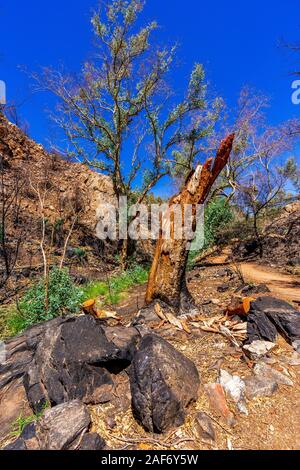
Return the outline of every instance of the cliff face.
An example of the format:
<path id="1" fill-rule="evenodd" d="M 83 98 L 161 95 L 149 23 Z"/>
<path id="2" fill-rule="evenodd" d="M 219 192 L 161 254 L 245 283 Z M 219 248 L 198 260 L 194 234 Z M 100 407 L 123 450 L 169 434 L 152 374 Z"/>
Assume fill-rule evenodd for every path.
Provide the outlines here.
<path id="1" fill-rule="evenodd" d="M 43 147 L 29 138 L 18 128 L 0 114 L 0 157 L 2 161 L 1 180 L 1 194 L 3 189 L 5 194 L 0 201 L 0 213 L 7 201 L 9 193 L 12 197 L 18 188 L 17 206 L 13 203 L 8 212 L 6 223 L 6 231 L 9 237 L 9 244 L 12 250 L 16 238 L 22 234 L 22 265 L 27 264 L 29 254 L 37 262 L 40 257 L 39 244 L 41 233 L 41 211 L 37 189 L 45 196 L 44 212 L 47 223 L 47 232 L 48 242 L 54 237 L 54 249 L 60 250 L 74 218 L 74 212 L 78 213 L 78 219 L 73 233 L 70 240 L 70 246 L 76 247 L 83 246 L 93 251 L 100 244 L 96 237 L 97 209 L 100 204 L 109 203 L 114 203 L 114 198 L 112 182 L 108 177 L 91 170 L 85 165 L 68 162 L 56 154 L 48 154 Z"/>

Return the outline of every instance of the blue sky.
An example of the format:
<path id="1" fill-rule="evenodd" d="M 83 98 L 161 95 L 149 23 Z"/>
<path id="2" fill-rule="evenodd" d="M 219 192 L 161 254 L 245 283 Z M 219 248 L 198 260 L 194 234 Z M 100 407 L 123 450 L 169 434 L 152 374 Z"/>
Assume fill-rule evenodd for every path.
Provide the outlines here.
<path id="1" fill-rule="evenodd" d="M 300 116 L 300 107 L 292 104 L 291 99 L 293 78 L 289 73 L 296 66 L 297 60 L 279 45 L 281 39 L 291 42 L 296 41 L 300 42 L 300 25 L 299 4 L 297 0 L 272 1 L 253 0 L 249 2 L 234 0 L 184 0 L 148 0 L 144 16 L 149 19 L 156 19 L 161 26 L 159 33 L 161 40 L 171 43 L 178 40 L 180 44 L 179 57 L 182 63 L 175 71 L 176 91 L 180 94 L 185 88 L 193 63 L 197 61 L 204 64 L 210 81 L 216 93 L 224 97 L 230 105 L 234 105 L 242 85 L 249 84 L 270 95 L 272 99 L 272 105 L 268 112 L 270 123 L 274 124 L 287 119 Z M 70 71 L 78 71 L 81 63 L 92 54 L 92 36 L 90 22 L 91 11 L 97 6 L 97 0 L 56 0 L 42 2 L 37 0 L 0 0 L 0 79 L 7 83 L 7 98 L 23 105 L 20 109 L 22 117 L 30 124 L 30 135 L 39 142 L 45 144 L 48 137 L 52 138 L 55 133 L 46 111 L 53 106 L 53 101 L 45 93 L 32 95 L 30 79 L 19 67 L 26 66 L 29 71 L 37 70 L 40 65 L 51 65 L 56 67 L 63 63 Z"/>

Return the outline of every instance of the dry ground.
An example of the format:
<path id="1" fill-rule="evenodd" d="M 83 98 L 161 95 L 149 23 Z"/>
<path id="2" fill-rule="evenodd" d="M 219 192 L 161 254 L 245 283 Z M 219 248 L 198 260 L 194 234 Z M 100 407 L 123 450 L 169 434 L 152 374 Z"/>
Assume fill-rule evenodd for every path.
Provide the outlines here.
<path id="1" fill-rule="evenodd" d="M 270 355 L 269 361 L 272 366 L 289 375 L 294 383 L 294 387 L 280 386 L 278 391 L 270 398 L 258 398 L 247 402 L 249 416 L 239 414 L 234 403 L 227 401 L 236 419 L 236 426 L 229 428 L 210 406 L 203 385 L 217 380 L 219 368 L 224 369 L 243 378 L 251 374 L 251 363 L 246 363 L 240 352 L 234 348 L 226 338 L 217 334 L 205 333 L 195 327 L 190 334 L 176 330 L 170 325 L 163 328 L 160 333 L 180 351 L 195 362 L 201 377 L 201 388 L 198 401 L 190 407 L 185 424 L 181 427 L 164 435 L 152 435 L 144 431 L 133 418 L 130 406 L 130 398 L 128 378 L 126 374 L 121 375 L 113 403 L 106 405 L 92 407 L 93 429 L 105 438 L 110 448 L 131 449 L 243 449 L 300 449 L 300 366 L 291 366 L 285 362 L 293 353 L 292 349 L 283 339 L 279 339 L 277 347 Z M 209 318 L 222 312 L 231 300 L 239 283 L 238 279 L 228 280 L 222 266 L 213 266 L 197 269 L 189 274 L 189 286 L 199 304 L 207 303 L 203 308 L 203 314 Z M 204 411 L 212 418 L 216 433 L 216 442 L 203 440 L 197 431 L 194 421 L 198 411 Z M 139 287 L 118 307 L 125 324 L 131 319 L 138 305 L 142 304 L 145 287 Z M 299 284 L 286 286 L 274 284 L 276 280 L 269 270 L 269 276 L 256 278 L 249 275 L 249 280 L 272 282 L 272 291 L 280 297 L 284 288 L 288 288 L 288 297 L 299 298 Z M 217 288 L 227 282 L 231 287 L 224 293 L 218 292 Z M 219 302 L 207 304 L 208 299 L 215 299 Z M 266 271 L 259 268 L 260 273 Z M 249 272 L 245 272 L 247 278 Z"/>

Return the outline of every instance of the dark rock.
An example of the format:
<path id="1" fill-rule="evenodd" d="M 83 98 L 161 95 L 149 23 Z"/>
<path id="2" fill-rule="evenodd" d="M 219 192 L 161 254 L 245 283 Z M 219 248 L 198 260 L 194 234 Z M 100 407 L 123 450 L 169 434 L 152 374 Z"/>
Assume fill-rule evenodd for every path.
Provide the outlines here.
<path id="1" fill-rule="evenodd" d="M 69 246 L 66 251 L 66 254 L 67 258 L 71 259 L 75 257 L 76 257 L 76 253 L 77 253 L 75 248 Z"/>
<path id="2" fill-rule="evenodd" d="M 102 450 L 105 448 L 106 444 L 103 438 L 102 438 L 96 433 L 88 433 L 84 435 L 82 439 L 79 448 L 77 449 L 81 451 L 96 450 Z"/>
<path id="3" fill-rule="evenodd" d="M 130 373 L 132 400 L 133 409 L 135 416 L 142 425 L 150 432 L 164 432 L 170 427 L 183 425 L 185 417 L 185 408 L 193 401 L 197 399 L 200 381 L 198 372 L 193 362 L 180 353 L 171 345 L 161 338 L 155 335 L 146 335 L 142 340 L 139 350 L 134 357 L 132 364 Z"/>
<path id="4" fill-rule="evenodd" d="M 36 425 L 36 434 L 41 450 L 63 450 L 67 449 L 85 432 L 86 432 L 90 424 L 90 416 L 87 407 L 79 401 L 75 400 L 55 407 L 47 410 L 45 412 Z"/>
<path id="5" fill-rule="evenodd" d="M 247 337 L 246 344 L 250 344 L 255 341 L 262 340 L 267 341 L 272 343 L 276 342 L 277 334 L 277 329 L 264 313 L 257 311 L 253 305 L 256 302 L 253 302 L 249 313 L 247 317 Z"/>
<path id="6" fill-rule="evenodd" d="M 135 353 L 136 353 L 139 341 L 141 338 L 139 333 L 137 329 L 132 327 L 130 328 L 126 328 L 122 326 L 118 326 L 114 327 L 103 327 L 107 339 L 115 345 L 119 349 L 122 359 L 125 361 L 131 362 Z"/>
<path id="7" fill-rule="evenodd" d="M 36 425 L 33 421 L 33 423 L 31 423 L 24 428 L 22 433 L 21 433 L 20 437 L 24 439 L 25 441 L 36 437 Z"/>
<path id="8" fill-rule="evenodd" d="M 80 273 L 71 273 L 71 276 L 74 283 L 78 285 L 83 285 L 87 284 L 90 280 L 89 277 L 84 275 Z"/>
<path id="9" fill-rule="evenodd" d="M 9 451 L 23 451 L 27 450 L 25 443 L 25 442 L 22 438 L 18 438 L 17 440 L 10 444 L 3 448 L 5 449 L 2 450 Z"/>
<path id="10" fill-rule="evenodd" d="M 36 424 L 34 423 L 30 423 L 30 424 L 26 426 L 21 434 L 16 441 L 15 441 L 4 448 L 4 450 L 38 450 L 39 446 L 36 435 Z"/>
<path id="11" fill-rule="evenodd" d="M 36 433 L 36 423 L 34 422 L 25 427 L 20 437 L 24 439 L 26 448 L 28 450 L 39 450 L 39 444 Z"/>
<path id="12" fill-rule="evenodd" d="M 253 241 L 246 242 L 244 246 L 245 254 L 246 256 L 254 253 L 258 250 L 259 246 L 258 242 L 255 240 L 251 240 Z"/>
<path id="13" fill-rule="evenodd" d="M 111 373 L 117 373 L 128 366 L 134 353 L 137 340 L 139 335 L 135 328 L 119 330 L 102 327 L 99 321 L 89 316 L 83 316 L 68 319 L 58 328 L 48 328 L 38 346 L 33 361 L 24 378 L 24 383 L 29 401 L 34 411 L 39 411 L 47 400 L 54 406 L 75 399 L 81 399 L 84 403 L 91 404 L 104 403 L 110 400 L 114 385 Z"/>
<path id="14" fill-rule="evenodd" d="M 267 297 L 259 297 L 256 301 L 251 303 L 250 311 L 247 320 L 248 321 L 247 330 L 248 335 L 247 344 L 251 343 L 256 340 L 264 340 L 272 342 L 276 341 L 277 334 L 280 333 L 286 340 L 289 344 L 294 345 L 295 349 L 300 339 L 300 312 L 286 302 L 277 298 Z"/>
<path id="15" fill-rule="evenodd" d="M 218 286 L 217 291 L 221 293 L 228 291 L 230 288 L 231 287 L 227 284 L 222 284 L 224 285 Z"/>
<path id="16" fill-rule="evenodd" d="M 23 334 L 4 343 L 5 351 L 0 367 L 0 439 L 5 438 L 10 431 L 12 424 L 20 414 L 29 415 L 33 411 L 38 412 L 42 410 L 45 403 L 49 402 L 52 406 L 78 398 L 87 403 L 102 403 L 111 400 L 114 383 L 111 375 L 127 369 L 137 348 L 140 337 L 138 329 L 121 327 L 107 327 L 104 322 L 87 316 L 78 317 L 62 317 L 37 325 L 26 330 Z"/>
<path id="17" fill-rule="evenodd" d="M 246 295 L 248 296 L 253 294 L 257 294 L 261 293 L 262 294 L 271 292 L 267 285 L 263 284 L 255 285 L 251 284 L 253 285 L 248 285 L 244 286 L 241 290 L 241 293 Z"/>

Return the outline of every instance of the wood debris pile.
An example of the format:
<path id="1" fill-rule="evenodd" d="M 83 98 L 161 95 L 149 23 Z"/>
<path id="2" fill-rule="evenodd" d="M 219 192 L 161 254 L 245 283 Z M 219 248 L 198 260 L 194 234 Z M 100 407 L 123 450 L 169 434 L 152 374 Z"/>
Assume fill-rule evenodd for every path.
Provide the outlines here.
<path id="1" fill-rule="evenodd" d="M 197 328 L 205 332 L 215 333 L 226 337 L 235 346 L 239 347 L 246 338 L 247 334 L 247 322 L 243 322 L 240 320 L 233 320 L 227 313 L 218 315 L 211 318 L 204 317 L 200 314 L 191 316 L 188 315 L 177 317 L 170 311 L 164 311 L 158 303 L 155 306 L 155 312 L 161 321 L 158 327 L 159 328 L 167 323 L 171 324 L 180 330 L 184 330 L 189 334 L 192 332 L 190 327 Z"/>

